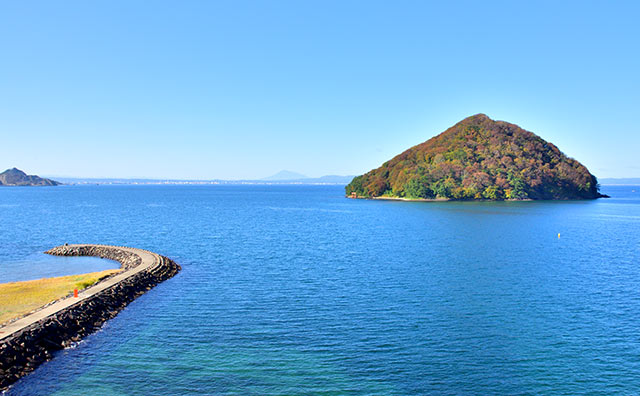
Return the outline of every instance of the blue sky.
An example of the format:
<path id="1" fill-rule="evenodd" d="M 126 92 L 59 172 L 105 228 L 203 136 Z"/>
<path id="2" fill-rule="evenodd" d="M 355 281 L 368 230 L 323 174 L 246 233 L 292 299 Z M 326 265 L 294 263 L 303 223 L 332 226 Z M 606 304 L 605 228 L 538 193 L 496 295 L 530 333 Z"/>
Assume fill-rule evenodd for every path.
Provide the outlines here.
<path id="1" fill-rule="evenodd" d="M 3 2 L 0 6 L 0 168 L 17 167 L 36 174 L 87 177 L 136 177 L 202 179 L 262 178 L 285 168 L 312 176 L 364 173 L 411 146 L 423 142 L 467 116 L 479 113 L 517 124 L 556 144 L 567 154 L 584 163 L 597 177 L 640 177 L 640 23 L 640 2 L 396 1 L 231 1 L 115 1 Z"/>

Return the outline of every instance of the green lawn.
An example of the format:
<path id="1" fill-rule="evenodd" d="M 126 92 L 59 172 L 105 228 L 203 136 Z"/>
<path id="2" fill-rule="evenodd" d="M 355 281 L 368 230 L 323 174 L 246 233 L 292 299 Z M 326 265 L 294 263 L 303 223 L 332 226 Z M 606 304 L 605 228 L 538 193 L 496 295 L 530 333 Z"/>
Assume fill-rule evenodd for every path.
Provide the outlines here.
<path id="1" fill-rule="evenodd" d="M 106 270 L 104 271 L 91 273 L 18 282 L 0 284 L 0 324 L 25 314 L 50 302 L 61 298 L 73 292 L 75 288 L 81 290 L 121 270 Z"/>

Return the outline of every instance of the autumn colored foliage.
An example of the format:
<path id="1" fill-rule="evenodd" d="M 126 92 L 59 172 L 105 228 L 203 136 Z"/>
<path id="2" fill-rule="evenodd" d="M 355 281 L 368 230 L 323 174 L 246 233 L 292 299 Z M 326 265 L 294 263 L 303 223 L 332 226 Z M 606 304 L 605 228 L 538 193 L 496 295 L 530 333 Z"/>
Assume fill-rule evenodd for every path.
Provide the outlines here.
<path id="1" fill-rule="evenodd" d="M 460 200 L 519 200 L 530 199 L 539 200 L 592 199 L 600 197 L 597 180 L 584 165 L 566 156 L 554 145 L 534 134 L 510 123 L 492 120 L 484 114 L 478 114 L 463 120 L 439 135 L 400 154 L 380 167 L 355 178 L 346 187 L 347 196 L 355 192 L 358 197 L 367 197 L 442 198 Z"/>

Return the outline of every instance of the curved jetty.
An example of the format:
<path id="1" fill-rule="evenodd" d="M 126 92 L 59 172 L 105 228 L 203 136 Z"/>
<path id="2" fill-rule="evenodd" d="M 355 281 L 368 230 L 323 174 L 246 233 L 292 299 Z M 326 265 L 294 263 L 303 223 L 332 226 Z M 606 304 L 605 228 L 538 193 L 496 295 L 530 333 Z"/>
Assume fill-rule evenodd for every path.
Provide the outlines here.
<path id="1" fill-rule="evenodd" d="M 34 370 L 38 365 L 52 358 L 52 352 L 65 348 L 98 329 L 108 320 L 114 317 L 133 300 L 161 282 L 174 276 L 182 268 L 171 259 L 146 250 L 126 247 L 89 244 L 65 245 L 54 248 L 44 253 L 61 256 L 94 256 L 114 260 L 120 262 L 122 271 L 80 292 L 77 297 L 68 297 L 57 301 L 19 319 L 6 324 L 0 328 L 0 391 L 5 389 L 20 378 Z"/>

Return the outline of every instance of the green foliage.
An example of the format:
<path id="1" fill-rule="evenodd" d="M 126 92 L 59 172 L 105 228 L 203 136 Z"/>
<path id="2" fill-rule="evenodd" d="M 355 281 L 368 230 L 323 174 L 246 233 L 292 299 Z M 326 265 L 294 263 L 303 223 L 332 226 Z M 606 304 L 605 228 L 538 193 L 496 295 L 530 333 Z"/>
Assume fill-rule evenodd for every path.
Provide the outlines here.
<path id="1" fill-rule="evenodd" d="M 507 196 L 508 199 L 520 200 L 529 198 L 526 190 L 526 186 L 523 180 L 519 177 L 513 176 L 511 172 L 508 179 L 511 187 Z"/>
<path id="2" fill-rule="evenodd" d="M 352 181 L 352 182 L 345 187 L 346 194 L 349 195 L 354 192 L 359 196 L 366 196 L 365 191 L 363 186 L 363 182 L 364 176 L 356 176 Z"/>
<path id="3" fill-rule="evenodd" d="M 493 200 L 498 200 L 502 199 L 502 195 L 501 192 L 497 186 L 493 185 L 488 187 L 487 187 L 482 194 L 482 195 L 484 199 Z"/>
<path id="4" fill-rule="evenodd" d="M 467 118 L 441 134 L 400 154 L 380 167 L 354 179 L 346 188 L 347 195 L 353 192 L 362 197 L 393 196 L 413 198 L 444 198 L 462 200 L 486 199 L 491 200 L 510 199 L 514 200 L 531 199 L 586 199 L 599 197 L 597 180 L 583 165 L 561 153 L 557 147 L 532 133 L 506 122 L 494 121 L 481 114 Z"/>
<path id="5" fill-rule="evenodd" d="M 426 199 L 435 198 L 434 192 L 429 188 L 428 184 L 425 179 L 416 179 L 411 180 L 404 185 L 404 193 L 407 198 L 411 198 Z"/>
<path id="6" fill-rule="evenodd" d="M 89 280 L 85 281 L 76 283 L 75 287 L 80 290 L 88 287 L 91 286 L 96 283 L 96 280 Z"/>

